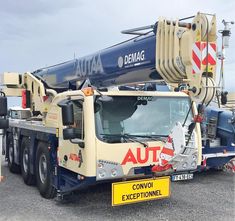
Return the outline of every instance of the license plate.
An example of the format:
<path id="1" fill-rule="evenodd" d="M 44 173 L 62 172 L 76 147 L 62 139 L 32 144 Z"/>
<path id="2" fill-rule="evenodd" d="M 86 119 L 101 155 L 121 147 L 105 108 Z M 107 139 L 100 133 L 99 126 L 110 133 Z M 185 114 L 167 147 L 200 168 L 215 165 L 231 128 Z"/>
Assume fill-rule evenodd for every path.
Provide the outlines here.
<path id="1" fill-rule="evenodd" d="M 172 175 L 171 177 L 172 181 L 176 181 L 189 180 L 193 179 L 193 174 L 188 173 L 186 174 L 180 174 Z"/>
<path id="2" fill-rule="evenodd" d="M 112 206 L 115 206 L 127 204 L 134 203 L 151 200 L 163 198 L 166 198 L 170 196 L 170 177 L 161 177 L 161 178 L 138 180 L 122 182 L 113 183 L 112 186 Z"/>

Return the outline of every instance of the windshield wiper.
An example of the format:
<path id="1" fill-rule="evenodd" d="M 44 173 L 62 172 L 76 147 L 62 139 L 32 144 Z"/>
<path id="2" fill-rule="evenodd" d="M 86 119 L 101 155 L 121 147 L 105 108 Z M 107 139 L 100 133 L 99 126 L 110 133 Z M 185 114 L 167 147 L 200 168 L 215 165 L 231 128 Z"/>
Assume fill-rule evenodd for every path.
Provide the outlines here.
<path id="1" fill-rule="evenodd" d="M 138 135 L 130 134 L 129 136 L 137 137 L 144 138 L 149 138 L 155 141 L 160 141 L 165 142 L 166 140 L 167 135 Z"/>
<path id="2" fill-rule="evenodd" d="M 130 134 L 124 134 L 124 136 L 130 140 L 134 140 L 132 141 L 137 142 L 141 144 L 145 147 L 148 147 L 148 143 L 147 145 L 146 143 L 141 141 L 137 138 L 135 138 L 137 137 Z"/>
<path id="3" fill-rule="evenodd" d="M 101 134 L 101 135 L 109 137 L 120 138 L 127 139 L 133 142 L 137 142 L 141 144 L 145 147 L 147 147 L 149 146 L 145 143 L 136 138 L 136 136 L 134 136 L 127 134 Z"/>

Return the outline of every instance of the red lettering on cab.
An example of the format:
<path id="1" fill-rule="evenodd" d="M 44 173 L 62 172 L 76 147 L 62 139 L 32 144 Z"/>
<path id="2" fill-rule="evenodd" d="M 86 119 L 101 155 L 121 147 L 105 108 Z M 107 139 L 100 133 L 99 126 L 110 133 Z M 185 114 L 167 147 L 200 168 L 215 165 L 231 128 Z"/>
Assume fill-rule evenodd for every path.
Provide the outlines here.
<path id="1" fill-rule="evenodd" d="M 156 152 L 160 151 L 161 147 L 159 146 L 154 147 L 142 148 L 139 147 L 134 150 L 134 154 L 131 149 L 129 149 L 122 162 L 121 165 L 124 165 L 128 163 L 137 164 L 137 163 L 142 164 L 143 164 L 149 161 L 150 158 L 152 163 L 153 161 L 154 163 L 158 162 L 158 153 Z"/>

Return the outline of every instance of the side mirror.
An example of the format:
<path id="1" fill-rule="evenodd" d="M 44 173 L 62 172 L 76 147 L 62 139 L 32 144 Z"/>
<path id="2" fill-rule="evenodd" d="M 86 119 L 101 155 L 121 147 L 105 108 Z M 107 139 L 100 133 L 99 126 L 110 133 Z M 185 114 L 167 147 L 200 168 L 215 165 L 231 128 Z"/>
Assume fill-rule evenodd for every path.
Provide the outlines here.
<path id="1" fill-rule="evenodd" d="M 113 102 L 113 98 L 109 96 L 103 95 L 102 96 L 96 97 L 96 99 L 94 105 L 94 113 L 96 113 L 101 109 L 102 105 L 102 103 L 104 103 Z"/>
<path id="2" fill-rule="evenodd" d="M 66 140 L 70 140 L 72 143 L 77 144 L 82 148 L 86 147 L 85 146 L 82 136 L 81 130 L 77 128 L 66 128 L 64 129 L 63 130 L 63 139 Z"/>
<path id="3" fill-rule="evenodd" d="M 62 122 L 64 126 L 69 126 L 74 124 L 74 114 L 73 105 L 70 101 L 66 100 L 67 101 L 63 101 L 58 104 L 59 108 L 60 106 L 62 110 Z"/>
<path id="4" fill-rule="evenodd" d="M 4 93 L 0 91 L 0 116 L 7 116 L 8 111 L 7 110 L 7 98 L 6 98 Z M 1 96 L 2 95 L 4 96 Z"/>
<path id="5" fill-rule="evenodd" d="M 61 107 L 62 115 L 62 122 L 64 126 L 68 126 L 68 127 L 63 129 L 63 139 L 65 140 L 69 140 L 73 143 L 79 144 L 83 149 L 84 146 L 83 136 L 82 129 L 80 128 L 74 127 L 75 123 L 74 122 L 74 107 L 73 105 L 80 107 L 80 104 L 82 109 L 82 104 L 79 102 L 84 100 L 81 100 L 83 99 L 75 101 L 71 102 L 70 100 L 64 100 L 58 103 L 58 106 Z"/>
<path id="6" fill-rule="evenodd" d="M 69 140 L 79 138 L 77 139 L 82 139 L 82 134 L 80 129 L 76 128 L 66 128 L 64 129 L 63 130 L 63 139 L 65 140 Z"/>

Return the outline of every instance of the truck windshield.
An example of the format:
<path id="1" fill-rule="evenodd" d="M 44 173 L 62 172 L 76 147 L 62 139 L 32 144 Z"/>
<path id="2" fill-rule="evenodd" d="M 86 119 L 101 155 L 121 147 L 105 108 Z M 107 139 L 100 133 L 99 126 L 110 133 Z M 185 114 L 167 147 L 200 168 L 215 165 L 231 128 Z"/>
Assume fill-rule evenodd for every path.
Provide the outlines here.
<path id="1" fill-rule="evenodd" d="M 143 96 L 114 96 L 103 102 L 101 98 L 96 98 L 95 105 L 96 133 L 98 138 L 104 141 L 108 142 L 111 140 L 115 143 L 127 138 L 134 137 L 142 138 L 142 139 L 168 136 L 175 123 L 179 122 L 183 123 L 190 108 L 190 101 L 188 97 L 165 97 Z M 189 125 L 192 119 L 192 113 L 190 112 L 188 116 L 186 124 Z"/>

